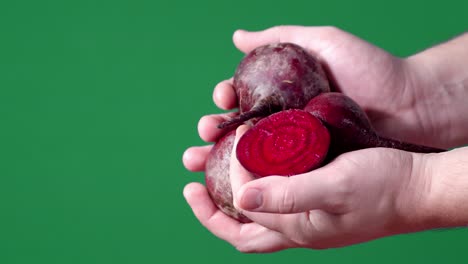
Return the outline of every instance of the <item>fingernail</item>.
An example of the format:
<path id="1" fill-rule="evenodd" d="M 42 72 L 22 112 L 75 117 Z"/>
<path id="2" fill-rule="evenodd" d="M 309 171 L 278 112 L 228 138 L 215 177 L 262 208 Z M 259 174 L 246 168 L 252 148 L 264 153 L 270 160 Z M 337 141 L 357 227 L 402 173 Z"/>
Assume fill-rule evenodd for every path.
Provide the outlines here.
<path id="1" fill-rule="evenodd" d="M 248 210 L 252 210 L 257 208 L 261 206 L 263 202 L 263 197 L 261 191 L 257 189 L 253 188 L 249 189 L 247 189 L 244 193 L 241 198 L 241 207 L 244 209 Z"/>

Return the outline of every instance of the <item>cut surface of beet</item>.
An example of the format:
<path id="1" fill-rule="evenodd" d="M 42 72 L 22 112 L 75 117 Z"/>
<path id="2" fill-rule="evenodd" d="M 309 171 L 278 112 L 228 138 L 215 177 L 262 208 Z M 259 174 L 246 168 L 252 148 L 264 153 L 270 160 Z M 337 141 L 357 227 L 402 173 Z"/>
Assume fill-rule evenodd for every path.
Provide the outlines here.
<path id="1" fill-rule="evenodd" d="M 236 154 L 239 161 L 247 170 L 257 177 L 261 177 L 273 175 L 290 176 L 307 172 L 321 165 L 327 154 L 330 142 L 330 136 L 328 131 L 321 121 L 309 113 L 302 110 L 294 109 L 279 112 L 271 115 L 261 120 L 241 137 L 236 148 Z"/>

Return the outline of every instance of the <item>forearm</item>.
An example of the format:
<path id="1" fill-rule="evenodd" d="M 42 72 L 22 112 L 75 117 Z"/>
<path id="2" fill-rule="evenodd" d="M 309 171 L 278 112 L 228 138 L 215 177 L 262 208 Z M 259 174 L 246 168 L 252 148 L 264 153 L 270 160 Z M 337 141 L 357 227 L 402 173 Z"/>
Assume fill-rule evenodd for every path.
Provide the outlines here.
<path id="1" fill-rule="evenodd" d="M 418 86 L 416 90 L 418 91 L 416 104 L 419 111 L 419 116 L 428 122 L 434 136 L 435 140 L 444 141 L 443 146 L 450 147 L 460 146 L 468 143 L 468 106 L 466 99 L 468 96 L 468 32 L 449 41 L 426 50 L 407 59 L 413 69 L 414 74 L 412 77 L 414 86 Z"/>
<path id="2" fill-rule="evenodd" d="M 468 77 L 468 32 L 463 34 L 446 42 L 428 49 L 409 58 L 418 61 L 419 67 L 421 67 L 426 78 L 429 78 L 442 86 L 452 86 L 465 85 L 466 88 Z"/>

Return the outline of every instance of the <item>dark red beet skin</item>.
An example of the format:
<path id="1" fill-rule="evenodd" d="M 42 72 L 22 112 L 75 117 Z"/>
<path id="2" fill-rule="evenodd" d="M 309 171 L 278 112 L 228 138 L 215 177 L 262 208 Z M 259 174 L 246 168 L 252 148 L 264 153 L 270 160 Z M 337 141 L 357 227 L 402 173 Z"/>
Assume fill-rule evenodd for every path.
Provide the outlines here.
<path id="1" fill-rule="evenodd" d="M 328 131 L 321 121 L 309 113 L 302 110 L 294 109 L 279 112 L 262 119 L 253 127 L 244 134 L 239 141 L 236 150 L 236 154 L 239 161 L 247 170 L 257 177 L 261 177 L 273 175 L 290 176 L 307 172 L 321 165 L 326 156 L 330 142 L 330 136 Z"/>
<path id="2" fill-rule="evenodd" d="M 315 116 L 323 122 L 329 130 L 331 135 L 331 144 L 329 154 L 329 158 L 335 157 L 342 153 L 365 148 L 380 147 L 394 148 L 414 152 L 424 153 L 437 152 L 441 152 L 446 150 L 425 146 L 417 145 L 379 136 L 371 124 L 367 116 L 361 107 L 349 97 L 341 93 L 323 93 L 310 100 L 304 110 Z"/>
<path id="3" fill-rule="evenodd" d="M 288 109 L 302 109 L 311 98 L 323 92 L 329 92 L 330 89 L 327 77 L 319 61 L 305 50 L 296 44 L 288 43 L 277 43 L 258 47 L 246 55 L 237 67 L 233 81 L 233 85 L 238 99 L 240 115 L 237 117 L 220 125 L 220 129 L 244 122 L 253 118 L 259 118 L 267 116 L 275 112 Z"/>
<path id="4" fill-rule="evenodd" d="M 233 202 L 232 188 L 231 187 L 229 172 L 230 161 L 235 137 L 235 131 L 231 131 L 225 135 L 214 145 L 207 158 L 205 170 L 205 181 L 208 192 L 212 200 L 221 211 L 231 217 L 243 223 L 251 222 L 252 221 L 242 214 L 234 207 Z"/>

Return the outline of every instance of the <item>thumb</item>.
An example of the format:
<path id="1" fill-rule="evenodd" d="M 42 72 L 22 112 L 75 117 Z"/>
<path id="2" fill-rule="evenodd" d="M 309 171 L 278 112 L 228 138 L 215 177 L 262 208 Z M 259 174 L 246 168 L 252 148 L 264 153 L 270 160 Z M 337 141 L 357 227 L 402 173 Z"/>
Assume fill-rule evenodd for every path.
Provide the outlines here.
<path id="1" fill-rule="evenodd" d="M 297 213 L 318 209 L 324 210 L 331 213 L 345 213 L 347 210 L 348 199 L 351 193 L 347 188 L 346 184 L 339 183 L 343 177 L 335 172 L 327 173 L 327 170 L 318 169 L 318 170 L 304 174 L 289 177 L 279 176 L 271 176 L 252 181 L 246 183 L 238 190 L 237 197 L 237 203 L 240 208 L 247 211 L 284 214 Z"/>
<path id="2" fill-rule="evenodd" d="M 236 151 L 238 142 L 243 135 L 249 128 L 247 125 L 241 125 L 236 129 L 236 133 L 232 151 L 231 155 L 231 159 L 229 168 L 229 172 L 230 180 L 233 196 L 233 203 L 236 208 L 238 207 L 236 194 L 237 194 L 240 187 L 244 184 L 254 179 L 253 177 L 239 162 L 236 155 Z"/>

